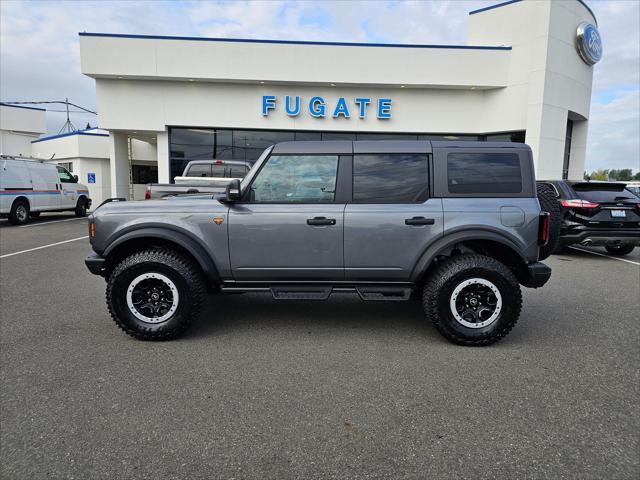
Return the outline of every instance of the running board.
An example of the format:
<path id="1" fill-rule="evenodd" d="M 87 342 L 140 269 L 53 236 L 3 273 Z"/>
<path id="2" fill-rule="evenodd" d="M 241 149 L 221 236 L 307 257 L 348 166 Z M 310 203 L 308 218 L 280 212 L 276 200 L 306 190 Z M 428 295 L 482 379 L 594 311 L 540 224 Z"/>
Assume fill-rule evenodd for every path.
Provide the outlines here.
<path id="1" fill-rule="evenodd" d="M 401 286 L 368 285 L 358 286 L 323 285 L 298 285 L 256 286 L 226 286 L 221 288 L 222 293 L 270 292 L 275 300 L 325 300 L 329 298 L 332 293 L 357 293 L 361 300 L 366 301 L 404 301 L 409 300 L 413 289 L 405 284 Z"/>

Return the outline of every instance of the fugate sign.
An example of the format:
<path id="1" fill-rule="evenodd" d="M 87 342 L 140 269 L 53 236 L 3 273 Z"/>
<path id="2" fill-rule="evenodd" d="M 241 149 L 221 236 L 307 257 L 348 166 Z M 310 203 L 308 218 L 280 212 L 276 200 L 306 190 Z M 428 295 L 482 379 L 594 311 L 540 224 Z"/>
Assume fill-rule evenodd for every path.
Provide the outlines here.
<path id="1" fill-rule="evenodd" d="M 328 117 L 337 118 L 341 117 L 346 118 L 356 115 L 363 120 L 374 111 L 377 118 L 383 120 L 392 118 L 391 108 L 393 99 L 387 98 L 372 99 L 367 97 L 356 97 L 348 100 L 340 96 L 335 103 L 330 104 L 321 96 L 314 96 L 307 100 L 300 97 L 286 95 L 283 100 L 274 95 L 262 95 L 262 115 L 266 117 L 273 111 L 278 110 L 279 103 L 283 103 L 284 110 L 288 116 L 296 117 L 306 112 L 313 117 L 319 118 Z"/>

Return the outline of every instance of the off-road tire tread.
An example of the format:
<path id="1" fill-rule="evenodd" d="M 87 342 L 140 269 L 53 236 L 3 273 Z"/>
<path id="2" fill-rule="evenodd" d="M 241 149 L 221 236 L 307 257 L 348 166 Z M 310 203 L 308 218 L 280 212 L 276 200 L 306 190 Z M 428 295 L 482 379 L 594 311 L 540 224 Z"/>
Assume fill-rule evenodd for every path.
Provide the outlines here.
<path id="1" fill-rule="evenodd" d="M 442 262 L 431 274 L 425 283 L 423 293 L 423 308 L 426 315 L 441 334 L 449 340 L 457 344 L 467 346 L 485 346 L 497 342 L 508 334 L 518 321 L 522 306 L 522 296 L 518 281 L 512 271 L 502 263 L 493 258 L 477 254 L 463 254 L 451 258 Z M 473 339 L 466 338 L 453 330 L 447 328 L 440 321 L 438 293 L 449 279 L 462 271 L 475 268 L 493 270 L 503 275 L 513 287 L 513 291 L 507 293 L 514 296 L 516 302 L 514 315 L 498 330 L 488 332 L 485 336 Z"/>
<path id="2" fill-rule="evenodd" d="M 118 327 L 131 336 L 141 340 L 156 341 L 164 341 L 173 339 L 183 334 L 190 326 L 200 313 L 206 298 L 206 284 L 200 270 L 190 259 L 179 253 L 169 249 L 161 248 L 151 248 L 133 253 L 118 263 L 111 272 L 109 276 L 106 291 L 106 301 L 109 313 Z M 189 286 L 189 295 L 187 300 L 190 306 L 190 315 L 184 317 L 181 323 L 177 324 L 174 328 L 157 332 L 147 329 L 135 330 L 118 320 L 111 302 L 113 286 L 116 278 L 127 269 L 144 262 L 154 262 L 169 265 L 185 278 Z"/>
<path id="3" fill-rule="evenodd" d="M 560 231 L 561 219 L 562 214 L 560 205 L 552 189 L 549 185 L 539 184 L 536 187 L 538 200 L 543 211 L 550 213 L 549 226 L 549 238 L 547 244 L 541 247 L 539 251 L 539 260 L 543 260 L 547 258 L 553 253 L 557 253 L 559 250 Z"/>

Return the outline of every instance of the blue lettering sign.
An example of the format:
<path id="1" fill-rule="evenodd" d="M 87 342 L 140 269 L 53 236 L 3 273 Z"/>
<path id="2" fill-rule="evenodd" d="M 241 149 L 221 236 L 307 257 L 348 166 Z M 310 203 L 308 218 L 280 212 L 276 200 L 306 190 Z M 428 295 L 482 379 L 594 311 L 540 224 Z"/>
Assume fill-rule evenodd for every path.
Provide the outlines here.
<path id="1" fill-rule="evenodd" d="M 393 100 L 389 99 L 382 98 L 378 100 L 378 112 L 377 117 L 380 119 L 390 119 L 392 116 L 391 111 L 391 104 Z"/>
<path id="2" fill-rule="evenodd" d="M 313 117 L 325 117 L 325 103 L 323 98 L 318 96 L 314 96 L 309 102 L 309 108 L 310 112 Z"/>
<path id="3" fill-rule="evenodd" d="M 295 107 L 291 109 L 290 101 L 291 97 L 287 95 L 285 101 L 286 113 L 290 116 L 298 116 L 300 113 L 300 98 L 301 97 L 297 96 L 294 97 L 295 101 Z"/>
<path id="4" fill-rule="evenodd" d="M 262 113 L 263 117 L 268 115 L 268 111 L 272 109 L 275 109 L 275 106 L 276 96 L 272 95 L 263 95 L 262 100 Z"/>
<path id="5" fill-rule="evenodd" d="M 337 104 L 332 116 L 336 118 L 341 115 L 342 115 L 346 118 L 350 117 L 349 111 L 344 98 L 341 96 L 338 100 Z"/>
<path id="6" fill-rule="evenodd" d="M 364 119 L 366 114 L 366 109 L 367 105 L 371 103 L 371 99 L 369 98 L 365 98 L 359 97 L 361 98 L 355 98 L 355 102 L 357 106 L 358 104 L 359 110 L 359 118 Z"/>

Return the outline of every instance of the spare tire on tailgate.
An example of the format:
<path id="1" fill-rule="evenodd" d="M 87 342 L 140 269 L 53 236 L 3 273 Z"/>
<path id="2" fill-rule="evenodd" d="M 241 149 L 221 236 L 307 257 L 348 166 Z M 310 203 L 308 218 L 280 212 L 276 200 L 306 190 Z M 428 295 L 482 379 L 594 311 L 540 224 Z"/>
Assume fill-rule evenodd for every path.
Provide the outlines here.
<path id="1" fill-rule="evenodd" d="M 551 186 L 544 184 L 537 184 L 537 194 L 540 205 L 542 209 L 550 214 L 549 225 L 548 241 L 546 245 L 540 247 L 539 256 L 539 260 L 543 260 L 550 256 L 558 248 L 560 232 L 561 214 L 561 210 L 560 205 Z"/>

